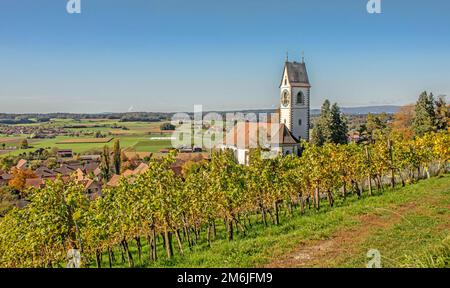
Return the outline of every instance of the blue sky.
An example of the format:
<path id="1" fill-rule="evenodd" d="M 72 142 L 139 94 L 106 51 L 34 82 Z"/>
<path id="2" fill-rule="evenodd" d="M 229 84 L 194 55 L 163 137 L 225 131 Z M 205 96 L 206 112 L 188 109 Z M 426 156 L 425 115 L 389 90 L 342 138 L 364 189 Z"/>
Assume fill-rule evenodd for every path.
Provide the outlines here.
<path id="1" fill-rule="evenodd" d="M 191 111 L 194 104 L 203 104 L 205 110 L 216 109 L 268 108 L 277 107 L 279 100 L 278 86 L 287 50 L 292 60 L 299 60 L 304 50 L 312 85 L 312 107 L 319 107 L 326 98 L 338 102 L 341 106 L 398 105 L 414 102 L 422 90 L 432 91 L 435 95 L 450 94 L 450 2 L 445 0 L 414 1 L 410 0 L 382 0 L 382 15 L 369 15 L 366 10 L 367 0 L 323 1 L 303 0 L 127 0 L 81 0 L 83 12 L 79 15 L 66 14 L 66 0 L 0 0 L 0 112 L 127 112 L 130 108 L 136 111 Z"/>

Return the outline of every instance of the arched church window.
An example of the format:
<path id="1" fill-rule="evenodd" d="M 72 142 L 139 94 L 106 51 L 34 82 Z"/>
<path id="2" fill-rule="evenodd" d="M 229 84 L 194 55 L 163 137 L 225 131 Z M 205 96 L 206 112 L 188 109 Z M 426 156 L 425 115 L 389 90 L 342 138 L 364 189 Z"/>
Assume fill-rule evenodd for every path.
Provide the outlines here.
<path id="1" fill-rule="evenodd" d="M 303 92 L 301 90 L 297 95 L 296 104 L 300 105 L 304 105 L 305 103 L 305 97 Z"/>
<path id="2" fill-rule="evenodd" d="M 302 121 L 303 120 L 299 119 L 298 123 L 301 127 L 302 123 Z"/>

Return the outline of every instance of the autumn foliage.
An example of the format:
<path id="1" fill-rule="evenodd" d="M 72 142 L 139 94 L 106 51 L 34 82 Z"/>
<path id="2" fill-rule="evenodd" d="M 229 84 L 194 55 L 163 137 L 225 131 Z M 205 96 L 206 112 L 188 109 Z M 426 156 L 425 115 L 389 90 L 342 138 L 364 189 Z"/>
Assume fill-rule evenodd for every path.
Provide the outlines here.
<path id="1" fill-rule="evenodd" d="M 322 205 L 333 207 L 338 197 L 369 197 L 377 190 L 381 192 L 386 186 L 406 185 L 437 173 L 448 173 L 450 155 L 450 133 L 444 132 L 427 134 L 410 140 L 395 136 L 380 138 L 372 144 L 361 145 L 353 144 L 344 145 L 326 144 L 320 147 L 304 142 L 302 157 L 293 156 L 270 158 L 266 157 L 265 150 L 251 150 L 249 167 L 236 164 L 232 151 L 216 151 L 210 161 L 190 164 L 183 169 L 183 176 L 176 175 L 170 167 L 176 157 L 172 152 L 163 160 L 150 160 L 148 171 L 131 179 L 123 178 L 117 187 L 103 191 L 103 197 L 89 201 L 80 185 L 60 179 L 46 183 L 45 188 L 30 190 L 30 204 L 22 209 L 12 209 L 0 222 L 0 267 L 59 267 L 64 265 L 68 249 L 74 248 L 81 251 L 83 266 L 95 265 L 100 267 L 105 256 L 110 267 L 118 263 L 134 267 L 145 261 L 151 263 L 162 257 L 170 260 L 176 253 L 181 256 L 198 246 L 202 239 L 210 246 L 221 232 L 224 238 L 233 241 L 237 233 L 245 234 L 250 232 L 255 221 L 267 225 L 279 225 L 281 212 L 287 215 L 302 214 L 308 209 L 320 210 Z M 15 178 L 12 184 L 23 189 L 23 180 L 29 171 L 15 171 Z M 157 248 L 158 244 L 162 246 L 164 255 Z M 221 230 L 216 225 L 223 225 Z"/>
<path id="2" fill-rule="evenodd" d="M 8 185 L 12 188 L 22 193 L 25 189 L 26 181 L 28 179 L 32 179 L 37 178 L 37 177 L 34 172 L 30 169 L 21 169 L 13 168 L 12 173 L 12 178 L 9 182 Z"/>

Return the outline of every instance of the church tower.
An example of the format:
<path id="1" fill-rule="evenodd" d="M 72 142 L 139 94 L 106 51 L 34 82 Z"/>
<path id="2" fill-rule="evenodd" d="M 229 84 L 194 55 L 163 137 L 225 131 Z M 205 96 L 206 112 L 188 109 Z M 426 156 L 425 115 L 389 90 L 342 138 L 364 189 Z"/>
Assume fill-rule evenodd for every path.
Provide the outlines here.
<path id="1" fill-rule="evenodd" d="M 309 141 L 310 113 L 310 90 L 311 86 L 309 82 L 306 66 L 303 58 L 301 63 L 295 62 L 289 62 L 287 58 L 280 86 L 280 124 L 284 124 L 297 139 Z"/>

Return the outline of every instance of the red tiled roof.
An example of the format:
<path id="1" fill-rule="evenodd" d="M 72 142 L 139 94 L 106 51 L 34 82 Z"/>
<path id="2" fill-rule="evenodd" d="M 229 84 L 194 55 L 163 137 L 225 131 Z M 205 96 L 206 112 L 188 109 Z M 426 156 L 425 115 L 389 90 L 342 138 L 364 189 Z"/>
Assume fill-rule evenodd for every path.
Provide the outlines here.
<path id="1" fill-rule="evenodd" d="M 10 180 L 12 177 L 12 175 L 8 173 L 2 173 L 4 174 L 0 174 L 0 179 L 5 180 Z"/>
<path id="2" fill-rule="evenodd" d="M 16 167 L 18 169 L 20 169 L 25 168 L 25 167 L 27 163 L 27 161 L 23 159 L 20 159 L 17 164 Z"/>
<path id="3" fill-rule="evenodd" d="M 83 171 L 87 173 L 94 172 L 99 166 L 99 164 L 95 162 L 91 162 L 86 164 L 85 164 L 82 169 L 83 170 L 85 170 Z"/>
<path id="4" fill-rule="evenodd" d="M 134 173 L 134 171 L 129 169 L 128 169 L 122 173 L 122 176 L 128 177 L 133 175 Z"/>
<path id="5" fill-rule="evenodd" d="M 86 190 L 88 189 L 93 185 L 98 184 L 97 181 L 89 179 L 89 180 L 86 181 L 85 186 L 84 186 Z"/>
<path id="6" fill-rule="evenodd" d="M 56 175 L 55 172 L 50 169 L 49 169 L 46 167 L 39 167 L 39 168 L 35 170 L 35 173 L 38 177 L 43 178 L 50 178 L 55 176 Z"/>
<path id="7" fill-rule="evenodd" d="M 272 123 L 238 122 L 225 137 L 224 144 L 228 146 L 235 146 L 239 148 L 257 148 L 258 146 L 273 145 L 284 145 L 288 144 L 293 145 L 298 143 L 298 141 L 284 124 Z M 267 143 L 260 143 L 264 141 Z"/>
<path id="8" fill-rule="evenodd" d="M 121 178 L 121 177 L 122 176 L 114 174 L 116 175 L 113 175 L 109 181 L 108 180 L 107 186 L 113 187 L 117 187 Z"/>
<path id="9" fill-rule="evenodd" d="M 97 176 L 101 174 L 101 170 L 98 166 L 93 172 L 95 176 Z"/>
<path id="10" fill-rule="evenodd" d="M 65 176 L 73 174 L 76 170 L 77 168 L 70 166 L 66 164 L 62 164 L 60 168 L 55 169 L 55 173 L 56 172 Z"/>
<path id="11" fill-rule="evenodd" d="M 44 180 L 40 178 L 35 178 L 31 179 L 26 179 L 25 188 L 31 188 L 29 187 L 37 188 L 41 188 L 44 184 Z"/>
<path id="12" fill-rule="evenodd" d="M 79 181 L 80 181 L 84 180 L 85 176 L 83 171 L 79 168 L 75 171 L 76 175 L 76 179 Z"/>
<path id="13" fill-rule="evenodd" d="M 136 175 L 144 173 L 149 169 L 149 166 L 147 164 L 143 163 L 141 163 L 133 172 L 134 175 Z"/>

